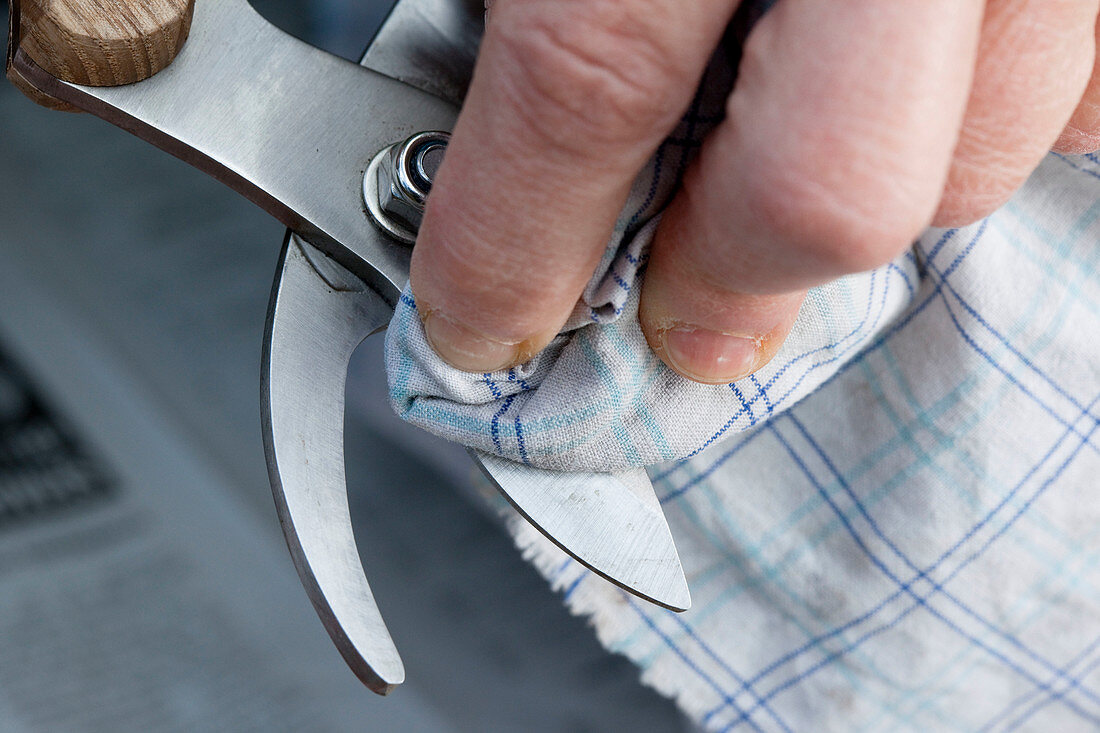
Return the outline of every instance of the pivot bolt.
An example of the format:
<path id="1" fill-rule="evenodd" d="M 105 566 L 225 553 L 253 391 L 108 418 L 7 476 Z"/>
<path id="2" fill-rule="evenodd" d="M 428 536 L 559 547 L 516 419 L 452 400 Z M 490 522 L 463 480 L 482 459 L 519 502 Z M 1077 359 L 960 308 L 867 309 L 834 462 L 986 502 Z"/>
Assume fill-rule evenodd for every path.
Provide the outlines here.
<path id="1" fill-rule="evenodd" d="M 400 241 L 413 243 L 422 220 L 426 199 L 443 158 L 449 138 L 449 133 L 435 131 L 419 132 L 404 141 L 388 147 L 375 156 L 364 175 L 363 187 L 364 201 L 373 220 L 386 232 Z"/>

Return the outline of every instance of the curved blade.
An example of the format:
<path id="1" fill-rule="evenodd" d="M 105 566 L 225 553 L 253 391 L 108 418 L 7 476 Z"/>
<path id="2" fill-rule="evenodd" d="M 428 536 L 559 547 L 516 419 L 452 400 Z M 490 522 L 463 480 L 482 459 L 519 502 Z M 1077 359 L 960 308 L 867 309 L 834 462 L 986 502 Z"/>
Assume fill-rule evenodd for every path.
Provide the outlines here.
<path id="1" fill-rule="evenodd" d="M 558 472 L 534 468 L 478 451 L 470 451 L 486 474 L 522 515 L 553 542 L 588 568 L 627 591 L 674 611 L 686 611 L 691 605 L 689 589 L 667 522 L 644 468 L 614 473 Z"/>
<path id="2" fill-rule="evenodd" d="M 285 243 L 268 316 L 264 347 L 262 417 L 268 468 L 280 521 L 297 571 L 324 626 L 354 673 L 373 691 L 385 695 L 404 680 L 404 668 L 366 580 L 354 538 L 347 499 L 343 456 L 344 398 L 348 358 L 365 336 L 387 325 L 393 310 L 375 292 L 313 247 L 291 234 Z"/>

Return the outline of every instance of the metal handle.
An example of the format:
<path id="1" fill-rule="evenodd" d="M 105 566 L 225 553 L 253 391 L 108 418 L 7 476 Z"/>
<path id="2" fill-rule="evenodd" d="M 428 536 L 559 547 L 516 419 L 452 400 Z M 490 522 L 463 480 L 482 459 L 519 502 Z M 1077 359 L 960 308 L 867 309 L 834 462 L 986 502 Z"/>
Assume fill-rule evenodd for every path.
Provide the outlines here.
<path id="1" fill-rule="evenodd" d="M 46 73 L 20 47 L 12 57 L 12 68 L 35 88 L 118 125 L 213 175 L 261 206 L 368 283 L 392 303 L 408 278 L 409 249 L 383 235 L 365 219 L 361 179 L 372 157 L 380 149 L 421 129 L 450 129 L 458 110 L 450 103 L 298 41 L 261 18 L 245 0 L 211 0 L 198 6 L 185 51 L 165 71 L 138 83 L 119 87 L 94 87 L 66 82 Z"/>

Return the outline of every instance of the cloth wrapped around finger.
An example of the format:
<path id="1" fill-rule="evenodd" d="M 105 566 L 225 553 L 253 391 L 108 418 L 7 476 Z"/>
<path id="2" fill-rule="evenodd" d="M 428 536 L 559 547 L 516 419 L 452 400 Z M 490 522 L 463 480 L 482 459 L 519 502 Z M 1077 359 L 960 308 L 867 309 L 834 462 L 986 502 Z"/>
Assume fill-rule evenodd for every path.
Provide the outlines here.
<path id="1" fill-rule="evenodd" d="M 790 336 L 772 362 L 748 378 L 729 385 L 701 385 L 682 378 L 656 358 L 639 328 L 638 305 L 648 252 L 661 212 L 707 132 L 719 121 L 732 78 L 728 60 L 719 55 L 711 65 L 690 110 L 637 177 L 601 261 L 560 336 L 527 363 L 505 371 L 477 374 L 460 371 L 442 361 L 427 342 L 413 293 L 406 287 L 387 333 L 386 360 L 392 406 L 402 418 L 444 438 L 526 464 L 557 470 L 614 470 L 687 457 L 792 406 L 823 383 L 902 312 L 912 299 L 919 265 L 912 252 L 875 271 L 846 277 L 810 291 Z"/>

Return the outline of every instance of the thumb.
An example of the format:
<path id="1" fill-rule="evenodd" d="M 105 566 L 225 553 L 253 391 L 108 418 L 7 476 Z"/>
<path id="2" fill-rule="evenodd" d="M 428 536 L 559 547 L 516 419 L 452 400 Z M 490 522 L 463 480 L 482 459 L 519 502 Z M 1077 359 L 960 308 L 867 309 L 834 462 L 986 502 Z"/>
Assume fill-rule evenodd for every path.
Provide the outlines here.
<path id="1" fill-rule="evenodd" d="M 496 0 L 466 102 L 434 183 L 412 259 L 411 282 L 429 342 L 446 362 L 466 371 L 493 371 L 525 361 L 551 341 L 567 319 L 600 258 L 636 173 L 678 120 L 732 12 L 736 0 Z"/>

